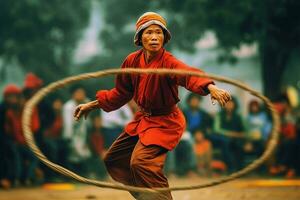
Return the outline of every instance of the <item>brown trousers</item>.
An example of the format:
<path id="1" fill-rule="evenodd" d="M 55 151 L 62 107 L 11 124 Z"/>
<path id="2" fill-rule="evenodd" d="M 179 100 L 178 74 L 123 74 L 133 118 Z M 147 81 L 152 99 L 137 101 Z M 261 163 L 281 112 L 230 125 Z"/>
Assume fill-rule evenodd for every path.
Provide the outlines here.
<path id="1" fill-rule="evenodd" d="M 113 179 L 124 184 L 129 185 L 141 187 L 168 187 L 168 182 L 167 178 L 163 175 L 163 168 L 166 157 L 167 150 L 161 147 L 156 145 L 152 145 L 146 146 L 141 143 L 138 136 L 131 136 L 126 133 L 122 133 L 116 140 L 109 149 L 104 159 L 105 164 L 108 172 Z M 156 194 L 144 193 L 138 193 L 130 192 L 134 197 L 139 200 L 172 200 L 171 192 L 165 192 Z"/>

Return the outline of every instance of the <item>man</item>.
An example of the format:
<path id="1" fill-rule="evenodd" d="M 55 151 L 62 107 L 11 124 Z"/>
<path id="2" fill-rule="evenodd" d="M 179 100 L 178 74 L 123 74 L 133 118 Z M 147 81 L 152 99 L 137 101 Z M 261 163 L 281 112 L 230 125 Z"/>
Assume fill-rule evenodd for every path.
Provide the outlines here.
<path id="1" fill-rule="evenodd" d="M 239 105 L 237 99 L 234 97 L 232 97 L 232 100 L 228 102 L 224 108 L 223 108 L 215 115 L 213 127 L 213 134 L 208 135 L 209 138 L 215 146 L 220 146 L 223 159 L 227 166 L 228 172 L 229 173 L 235 172 L 243 167 L 244 156 L 242 152 L 243 152 L 243 147 L 245 135 L 245 130 L 244 121 L 241 114 L 240 114 L 238 109 Z"/>
<path id="2" fill-rule="evenodd" d="M 168 187 L 168 182 L 163 173 L 163 168 L 167 151 L 173 149 L 178 143 L 185 128 L 185 120 L 183 114 L 176 105 L 179 100 L 178 95 L 178 86 L 182 86 L 201 95 L 206 95 L 210 93 L 213 98 L 223 105 L 231 98 L 227 92 L 216 87 L 211 79 L 180 75 L 159 76 L 154 74 L 150 75 L 145 74 L 139 75 L 118 75 L 116 79 L 116 85 L 114 89 L 107 91 L 98 91 L 96 96 L 98 100 L 77 106 L 73 116 L 78 120 L 82 115 L 86 116 L 92 109 L 100 108 L 108 112 L 117 109 L 132 99 L 136 102 L 140 109 L 135 115 L 134 120 L 127 125 L 124 131 L 111 146 L 106 155 L 104 160 L 108 171 L 112 178 L 124 184 L 142 187 Z M 190 67 L 178 60 L 162 47 L 171 39 L 171 34 L 167 28 L 165 19 L 158 14 L 151 12 L 147 12 L 140 17 L 136 24 L 136 33 L 134 39 L 135 44 L 143 48 L 129 55 L 122 64 L 122 68 L 138 67 L 143 69 L 148 68 L 156 68 L 179 69 L 194 71 L 201 71 Z M 130 193 L 137 199 L 172 199 L 171 192 L 164 192 L 164 193 L 148 195 L 140 193 Z"/>
<path id="3" fill-rule="evenodd" d="M 0 104 L 0 153 L 2 160 L 1 158 L 2 161 L 0 165 L 0 187 L 7 188 L 11 187 L 11 184 L 15 181 L 14 172 L 15 171 L 12 166 L 16 165 L 15 164 L 13 159 L 12 159 L 16 153 L 16 149 L 14 148 L 12 136 L 7 133 L 5 128 L 6 124 L 6 115 L 9 110 L 16 108 L 17 102 L 19 101 L 21 93 L 21 90 L 17 85 L 13 84 L 9 84 L 4 88 L 3 93 L 3 100 Z"/>
<path id="4" fill-rule="evenodd" d="M 26 185 L 30 185 L 36 181 L 37 181 L 35 174 L 37 168 L 39 163 L 37 159 L 27 146 L 23 132 L 22 125 L 22 116 L 25 99 L 22 95 L 22 90 L 17 88 L 14 86 L 16 88 L 10 87 L 10 91 L 15 93 L 11 93 L 11 95 L 14 95 L 14 100 L 10 102 L 10 105 L 7 110 L 5 116 L 5 131 L 13 140 L 12 144 L 13 146 L 13 151 L 14 169 L 14 180 L 16 187 L 20 182 Z M 36 133 L 40 127 L 40 123 L 37 109 L 34 108 L 31 121 L 31 128 L 34 133 Z"/>
<path id="5" fill-rule="evenodd" d="M 210 115 L 204 110 L 200 107 L 202 102 L 202 97 L 194 93 L 190 93 L 187 99 L 187 103 L 188 107 L 184 110 L 184 114 L 186 119 L 187 126 L 187 130 L 191 132 L 193 136 L 194 135 L 196 131 L 200 131 L 204 134 L 209 134 L 209 132 L 211 132 L 213 121 Z"/>
<path id="6" fill-rule="evenodd" d="M 80 85 L 74 85 L 71 89 L 72 98 L 66 102 L 63 106 L 63 132 L 62 137 L 65 144 L 68 148 L 68 152 L 64 152 L 64 156 L 66 156 L 66 165 L 78 173 L 85 174 L 87 170 L 87 163 L 86 161 L 90 158 L 91 154 L 89 147 L 87 143 L 88 133 L 88 126 L 91 121 L 82 121 L 79 123 L 74 123 L 73 118 L 73 114 L 76 108 L 79 104 L 87 102 L 86 93 L 85 89 Z"/>

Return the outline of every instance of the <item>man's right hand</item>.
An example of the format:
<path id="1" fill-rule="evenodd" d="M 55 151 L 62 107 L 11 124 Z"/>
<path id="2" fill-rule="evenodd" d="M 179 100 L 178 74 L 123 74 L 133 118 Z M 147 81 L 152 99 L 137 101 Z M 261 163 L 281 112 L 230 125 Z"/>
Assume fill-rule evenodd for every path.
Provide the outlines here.
<path id="1" fill-rule="evenodd" d="M 94 101 L 87 103 L 78 105 L 75 110 L 74 113 L 74 117 L 77 122 L 83 115 L 85 118 L 86 119 L 90 111 L 97 107 L 98 105 L 98 101 Z"/>

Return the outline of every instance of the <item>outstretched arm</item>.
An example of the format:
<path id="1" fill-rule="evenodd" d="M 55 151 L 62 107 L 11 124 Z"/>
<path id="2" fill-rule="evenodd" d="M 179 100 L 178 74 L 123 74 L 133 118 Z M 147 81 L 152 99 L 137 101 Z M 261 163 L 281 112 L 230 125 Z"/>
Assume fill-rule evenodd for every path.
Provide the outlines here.
<path id="1" fill-rule="evenodd" d="M 110 90 L 101 90 L 97 92 L 96 97 L 97 100 L 93 101 L 83 104 L 78 105 L 76 109 L 75 108 L 74 116 L 76 120 L 79 120 L 82 115 L 86 117 L 91 110 L 98 108 L 100 108 L 107 112 L 109 112 L 117 109 L 121 107 L 131 100 L 133 96 L 133 88 L 131 78 L 132 77 L 128 74 L 120 74 L 115 77 L 117 78 L 116 79 L 115 88 L 114 88 Z M 127 68 L 125 67 L 129 66 L 127 59 L 122 63 L 122 68 Z"/>
<path id="2" fill-rule="evenodd" d="M 231 98 L 229 93 L 225 90 L 218 88 L 211 79 L 203 77 L 199 77 L 187 75 L 173 75 L 175 76 L 171 76 L 171 79 L 176 82 L 176 84 L 182 86 L 191 91 L 204 96 L 210 93 L 213 102 L 215 100 L 219 102 L 221 106 L 224 106 Z M 176 69 L 180 69 L 190 71 L 195 71 L 199 72 L 204 73 L 202 70 L 191 67 L 178 60 L 174 57 L 171 57 L 171 68 Z"/>

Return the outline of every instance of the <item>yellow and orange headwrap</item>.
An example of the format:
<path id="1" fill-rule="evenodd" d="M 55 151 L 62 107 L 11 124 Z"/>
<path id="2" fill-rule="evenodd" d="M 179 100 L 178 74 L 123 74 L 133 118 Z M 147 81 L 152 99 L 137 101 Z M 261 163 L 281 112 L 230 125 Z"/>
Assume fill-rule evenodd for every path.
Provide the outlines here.
<path id="1" fill-rule="evenodd" d="M 169 30 L 167 28 L 167 24 L 165 19 L 160 15 L 154 12 L 146 12 L 140 17 L 139 18 L 136 23 L 136 32 L 134 38 L 134 43 L 138 46 L 142 46 L 142 44 L 140 40 L 140 33 L 145 29 L 151 25 L 155 24 L 161 26 L 164 31 L 165 36 L 164 41 L 164 43 L 167 43 L 171 38 L 171 34 Z"/>

